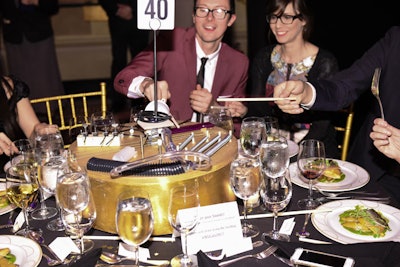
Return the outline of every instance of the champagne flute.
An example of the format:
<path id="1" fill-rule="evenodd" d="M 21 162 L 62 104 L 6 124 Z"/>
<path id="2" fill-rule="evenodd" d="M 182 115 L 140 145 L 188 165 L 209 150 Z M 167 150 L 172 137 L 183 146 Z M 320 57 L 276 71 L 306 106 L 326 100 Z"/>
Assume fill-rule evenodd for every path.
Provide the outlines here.
<path id="1" fill-rule="evenodd" d="M 153 232 L 154 226 L 154 220 L 151 202 L 148 193 L 142 190 L 137 190 L 133 191 L 123 191 L 118 197 L 116 213 L 116 227 L 119 237 L 127 244 L 133 247 L 134 257 L 135 262 L 134 266 L 139 266 L 139 246 L 147 241 Z"/>
<path id="2" fill-rule="evenodd" d="M 247 201 L 258 194 L 262 183 L 261 173 L 260 166 L 260 162 L 258 158 L 241 157 L 236 159 L 231 163 L 230 170 L 230 185 L 233 191 L 236 196 L 244 201 L 244 210 L 243 208 L 244 218 L 242 224 L 242 231 L 244 237 L 256 237 L 259 233 L 259 229 L 255 226 L 247 222 Z"/>
<path id="3" fill-rule="evenodd" d="M 61 217 L 62 221 L 64 225 L 66 233 L 73 235 L 78 248 L 80 249 L 80 254 L 86 253 L 91 250 L 94 246 L 94 242 L 89 239 L 83 239 L 83 235 L 91 229 L 95 222 L 97 214 L 95 205 L 92 193 L 89 190 L 89 201 L 86 207 L 82 210 L 77 213 L 71 212 L 65 209 L 60 209 Z"/>
<path id="4" fill-rule="evenodd" d="M 272 178 L 276 178 L 282 176 L 285 172 L 289 165 L 289 159 L 288 144 L 286 138 L 282 136 L 278 135 L 270 135 L 272 137 L 262 143 L 260 153 L 260 158 L 262 165 L 262 171 L 264 175 Z"/>
<path id="5" fill-rule="evenodd" d="M 290 237 L 288 235 L 279 233 L 277 226 L 277 222 L 278 212 L 286 207 L 290 201 L 292 196 L 292 185 L 290 177 L 290 173 L 287 168 L 282 175 L 275 177 L 271 177 L 264 175 L 264 183 L 263 187 L 260 192 L 262 198 L 266 207 L 273 212 L 274 216 L 273 221 L 273 229 L 269 232 L 263 234 L 264 239 L 267 236 L 273 239 L 286 241 L 290 241 Z"/>
<path id="6" fill-rule="evenodd" d="M 14 165 L 7 169 L 6 174 L 6 190 L 7 196 L 11 203 L 22 209 L 24 215 L 25 223 L 26 224 L 25 228 L 16 233 L 25 237 L 29 237 L 32 232 L 35 232 L 41 235 L 43 230 L 39 229 L 35 229 L 30 227 L 28 215 L 28 209 L 31 205 L 37 201 L 39 188 L 36 178 L 36 166 L 29 164 L 23 163 L 19 163 Z"/>
<path id="7" fill-rule="evenodd" d="M 231 114 L 228 108 L 224 106 L 211 106 L 209 112 L 208 111 L 209 122 L 229 132 L 229 131 L 233 132 L 233 121 L 231 115 Z"/>
<path id="8" fill-rule="evenodd" d="M 263 118 L 259 117 L 248 117 L 243 120 L 241 125 L 240 138 L 241 148 L 245 155 L 252 157 L 258 157 L 261 144 L 266 137 L 266 131 L 265 124 Z"/>
<path id="9" fill-rule="evenodd" d="M 39 126 L 35 128 L 34 134 L 35 138 L 35 156 L 40 165 L 45 164 L 46 160 L 54 156 L 61 156 L 64 152 L 64 143 L 60 132 L 57 125 L 40 124 Z M 46 198 L 46 194 L 50 194 L 42 185 L 41 181 L 43 181 L 42 176 L 38 177 L 39 181 L 39 188 L 40 192 L 41 204 L 39 208 L 33 211 L 31 215 L 33 219 L 40 220 L 45 220 L 54 217 L 57 213 L 57 209 L 52 207 L 48 207 L 45 202 Z M 39 175 L 43 174 L 42 170 L 42 166 L 39 166 Z M 57 179 L 54 177 L 55 181 Z"/>
<path id="10" fill-rule="evenodd" d="M 82 212 L 86 209 L 89 203 L 90 195 L 90 185 L 89 180 L 87 174 L 83 172 L 67 171 L 66 170 L 63 174 L 62 170 L 57 178 L 56 196 L 59 206 L 61 210 L 72 214 L 75 220 L 74 232 L 81 233 L 80 226 L 81 216 Z M 84 250 L 84 246 L 80 246 L 81 254 L 82 254 Z M 67 226 L 64 224 L 65 228 Z"/>
<path id="11" fill-rule="evenodd" d="M 313 182 L 317 180 L 322 174 L 326 168 L 324 143 L 321 141 L 313 139 L 308 139 L 301 142 L 299 146 L 299 152 L 297 160 L 297 165 L 299 173 L 303 179 L 308 179 L 309 189 L 309 193 L 308 198 L 299 200 L 298 203 L 298 207 L 305 209 L 312 209 L 316 208 L 321 203 L 312 197 L 313 188 Z"/>
<path id="12" fill-rule="evenodd" d="M 176 186 L 171 189 L 169 204 L 168 209 L 168 217 L 170 224 L 173 228 L 175 230 L 179 232 L 181 236 L 182 249 L 183 253 L 178 255 L 171 259 L 171 263 L 170 263 L 172 267 L 183 266 L 196 266 L 197 260 L 191 255 L 187 255 L 187 237 L 190 232 L 197 226 L 199 219 L 198 210 L 200 206 L 198 187 L 199 186 L 195 185 L 185 184 L 187 185 Z M 180 216 L 182 209 L 190 209 L 190 213 L 189 216 Z"/>

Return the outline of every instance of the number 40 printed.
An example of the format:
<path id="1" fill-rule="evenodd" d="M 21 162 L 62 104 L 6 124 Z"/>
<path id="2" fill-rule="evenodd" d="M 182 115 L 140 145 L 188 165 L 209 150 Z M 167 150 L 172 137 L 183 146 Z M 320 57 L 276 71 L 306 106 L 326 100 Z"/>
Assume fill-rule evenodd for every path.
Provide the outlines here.
<path id="1" fill-rule="evenodd" d="M 138 0 L 138 12 L 137 16 L 138 22 L 138 29 L 149 30 L 156 30 L 161 29 L 170 30 L 174 28 L 175 12 L 175 0 Z"/>

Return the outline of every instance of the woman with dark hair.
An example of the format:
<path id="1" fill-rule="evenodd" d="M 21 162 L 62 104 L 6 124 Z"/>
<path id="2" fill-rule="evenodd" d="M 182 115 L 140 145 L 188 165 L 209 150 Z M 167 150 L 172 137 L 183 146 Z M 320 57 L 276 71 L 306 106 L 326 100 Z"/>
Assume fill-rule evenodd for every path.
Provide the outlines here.
<path id="1" fill-rule="evenodd" d="M 0 173 L 4 173 L 4 165 L 9 161 L 10 149 L 12 149 L 12 141 L 18 139 L 29 138 L 34 131 L 35 126 L 39 125 L 39 121 L 32 107 L 28 98 L 29 94 L 29 88 L 26 83 L 11 75 L 11 76 L 1 76 L 0 93 Z"/>
<path id="2" fill-rule="evenodd" d="M 270 37 L 274 39 L 272 44 L 261 49 L 256 55 L 251 65 L 249 85 L 250 95 L 254 97 L 272 97 L 275 85 L 287 80 L 299 80 L 306 81 L 310 79 L 328 78 L 338 71 L 338 63 L 333 54 L 326 50 L 320 48 L 309 41 L 312 30 L 313 18 L 305 0 L 270 0 L 267 7 L 267 23 Z M 291 115 L 283 113 L 273 102 L 250 102 L 248 106 L 248 112 L 245 116 L 273 116 L 278 117 L 282 133 L 295 142 L 311 138 L 324 141 L 328 157 L 340 157 L 334 128 L 330 121 L 331 114 L 320 112 L 305 112 L 300 115 Z"/>

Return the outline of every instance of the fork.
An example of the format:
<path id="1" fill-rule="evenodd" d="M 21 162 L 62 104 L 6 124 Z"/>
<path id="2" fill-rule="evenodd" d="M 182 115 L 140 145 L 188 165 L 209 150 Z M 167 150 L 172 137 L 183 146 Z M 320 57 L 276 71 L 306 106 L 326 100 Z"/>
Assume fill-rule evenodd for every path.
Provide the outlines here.
<path id="1" fill-rule="evenodd" d="M 230 260 L 225 261 L 218 264 L 220 266 L 226 266 L 233 263 L 243 259 L 248 258 L 264 259 L 268 257 L 275 252 L 278 248 L 278 247 L 273 245 L 271 246 L 270 246 L 264 250 L 256 254 L 250 254 L 246 255 Z"/>
<path id="2" fill-rule="evenodd" d="M 344 195 L 348 195 L 345 197 L 348 197 L 352 195 L 363 196 L 375 196 L 379 195 L 379 192 L 375 192 L 357 191 L 349 191 L 336 193 L 324 191 L 322 190 L 318 187 L 314 186 L 313 189 L 315 189 L 321 194 L 327 197 L 328 198 L 336 198 Z"/>
<path id="3" fill-rule="evenodd" d="M 382 103 L 379 94 L 379 83 L 381 71 L 381 68 L 376 68 L 373 77 L 371 87 L 371 91 L 372 93 L 376 98 L 378 102 L 380 109 L 381 113 L 381 117 L 384 121 L 384 115 Z"/>

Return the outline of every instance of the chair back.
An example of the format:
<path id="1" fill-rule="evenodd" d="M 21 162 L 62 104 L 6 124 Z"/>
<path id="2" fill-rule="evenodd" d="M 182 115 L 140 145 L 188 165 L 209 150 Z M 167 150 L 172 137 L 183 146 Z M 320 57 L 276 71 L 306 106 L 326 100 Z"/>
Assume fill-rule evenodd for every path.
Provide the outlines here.
<path id="1" fill-rule="evenodd" d="M 350 144 L 351 133 L 354 115 L 353 104 L 350 105 L 350 106 L 346 108 L 339 111 L 338 114 L 339 115 L 334 126 L 335 130 L 336 130 L 337 136 L 339 143 L 339 149 L 341 152 L 341 160 L 345 161 L 347 158 L 347 156 Z"/>
<path id="2" fill-rule="evenodd" d="M 30 101 L 33 107 L 36 105 L 45 105 L 46 109 L 46 118 L 41 118 L 42 121 L 47 119 L 46 123 L 53 124 L 57 124 L 65 139 L 70 129 L 75 127 L 82 126 L 82 124 L 79 125 L 77 118 L 80 117 L 88 118 L 95 111 L 101 111 L 105 113 L 107 109 L 106 96 L 106 82 L 101 82 L 99 91 L 70 94 L 42 98 L 32 99 Z M 67 148 L 71 142 L 65 142 Z M 72 125 L 70 122 L 71 118 L 73 121 Z"/>

